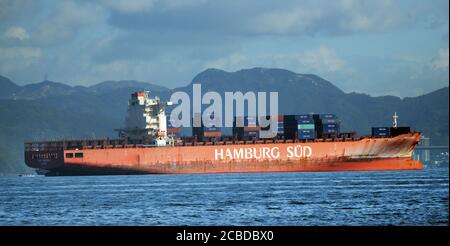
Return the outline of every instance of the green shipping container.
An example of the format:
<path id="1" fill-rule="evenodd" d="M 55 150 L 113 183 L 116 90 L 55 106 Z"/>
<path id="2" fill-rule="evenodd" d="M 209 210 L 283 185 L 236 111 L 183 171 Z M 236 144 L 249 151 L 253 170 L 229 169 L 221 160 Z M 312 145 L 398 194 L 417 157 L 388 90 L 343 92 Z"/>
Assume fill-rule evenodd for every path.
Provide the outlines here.
<path id="1" fill-rule="evenodd" d="M 303 130 L 308 130 L 312 129 L 313 130 L 315 129 L 315 125 L 313 124 L 299 124 L 298 127 L 298 129 Z"/>

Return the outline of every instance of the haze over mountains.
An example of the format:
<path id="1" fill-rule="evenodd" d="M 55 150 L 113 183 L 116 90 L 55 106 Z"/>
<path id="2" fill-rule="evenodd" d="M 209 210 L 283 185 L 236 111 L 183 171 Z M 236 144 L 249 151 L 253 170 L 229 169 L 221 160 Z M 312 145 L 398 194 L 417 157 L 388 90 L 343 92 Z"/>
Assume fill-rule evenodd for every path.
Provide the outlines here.
<path id="1" fill-rule="evenodd" d="M 403 99 L 392 96 L 372 97 L 365 94 L 345 93 L 330 82 L 312 74 L 300 74 L 281 69 L 255 68 L 231 72 L 214 69 L 208 69 L 200 73 L 185 87 L 171 89 L 143 82 L 129 80 L 125 81 L 106 81 L 89 87 L 68 85 L 50 81 L 44 81 L 39 83 L 19 86 L 7 78 L 0 76 L 0 166 L 0 173 L 29 172 L 23 161 L 23 141 L 28 140 L 39 140 L 56 138 L 115 137 L 114 129 L 123 127 L 129 95 L 138 90 L 150 90 L 152 95 L 167 100 L 174 91 L 192 92 L 192 83 L 202 83 L 202 92 L 215 91 L 222 93 L 226 91 L 259 92 L 279 91 L 279 114 L 320 113 L 336 113 L 342 120 L 342 131 L 356 130 L 361 135 L 368 133 L 371 126 L 389 126 L 392 120 L 391 116 L 395 110 L 400 116 L 399 121 L 400 125 L 408 125 L 432 138 L 432 144 L 448 144 L 448 110 L 449 92 L 448 87 L 417 97 Z"/>

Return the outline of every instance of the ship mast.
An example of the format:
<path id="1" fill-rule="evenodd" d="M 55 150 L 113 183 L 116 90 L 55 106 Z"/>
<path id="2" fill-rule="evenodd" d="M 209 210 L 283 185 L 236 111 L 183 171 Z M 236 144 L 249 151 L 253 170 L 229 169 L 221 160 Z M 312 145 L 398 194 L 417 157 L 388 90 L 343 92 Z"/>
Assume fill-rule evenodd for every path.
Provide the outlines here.
<path id="1" fill-rule="evenodd" d="M 393 117 L 392 115 L 393 119 L 393 128 L 397 128 L 398 124 L 397 120 L 399 116 L 398 116 L 396 112 L 395 111 Z"/>

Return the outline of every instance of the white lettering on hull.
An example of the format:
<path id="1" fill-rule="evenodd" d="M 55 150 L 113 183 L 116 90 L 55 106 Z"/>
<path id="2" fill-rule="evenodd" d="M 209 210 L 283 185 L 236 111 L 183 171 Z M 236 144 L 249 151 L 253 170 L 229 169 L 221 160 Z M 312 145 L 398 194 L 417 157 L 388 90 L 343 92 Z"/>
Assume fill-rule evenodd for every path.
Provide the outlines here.
<path id="1" fill-rule="evenodd" d="M 279 147 L 244 147 L 240 148 L 215 148 L 215 160 L 225 160 L 223 159 L 232 160 L 258 159 L 278 159 L 282 157 L 282 153 Z M 311 147 L 309 146 L 295 145 L 297 146 L 288 146 L 286 149 L 285 154 L 287 158 L 306 158 L 311 157 L 313 152 Z"/>

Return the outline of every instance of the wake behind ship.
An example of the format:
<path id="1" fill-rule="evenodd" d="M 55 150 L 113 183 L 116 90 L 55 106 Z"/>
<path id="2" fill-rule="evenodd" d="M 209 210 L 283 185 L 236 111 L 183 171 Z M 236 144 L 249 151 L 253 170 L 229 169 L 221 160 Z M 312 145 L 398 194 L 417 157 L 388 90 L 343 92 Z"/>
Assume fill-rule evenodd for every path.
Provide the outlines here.
<path id="1" fill-rule="evenodd" d="M 235 123 L 239 120 L 244 121 L 245 126 L 241 127 L 235 124 L 232 135 L 224 136 L 219 127 L 194 127 L 192 136 L 182 136 L 180 128 L 173 128 L 164 111 L 167 104 L 156 97 L 151 99 L 148 91 L 132 93 L 129 103 L 125 129 L 119 130 L 119 139 L 96 139 L 25 142 L 25 161 L 27 165 L 47 175 L 101 175 L 124 174 L 191 174 L 216 173 L 285 172 L 334 171 L 422 170 L 422 162 L 412 159 L 412 153 L 421 138 L 421 133 L 410 131 L 410 127 L 397 127 L 397 115 L 394 115 L 394 123 L 392 127 L 373 127 L 371 136 L 357 137 L 355 132 L 340 132 L 340 121 L 334 114 L 311 114 L 278 116 L 277 136 L 270 139 L 259 138 L 262 129 L 258 124 L 258 118 L 246 117 L 242 119 L 235 119 Z"/>

